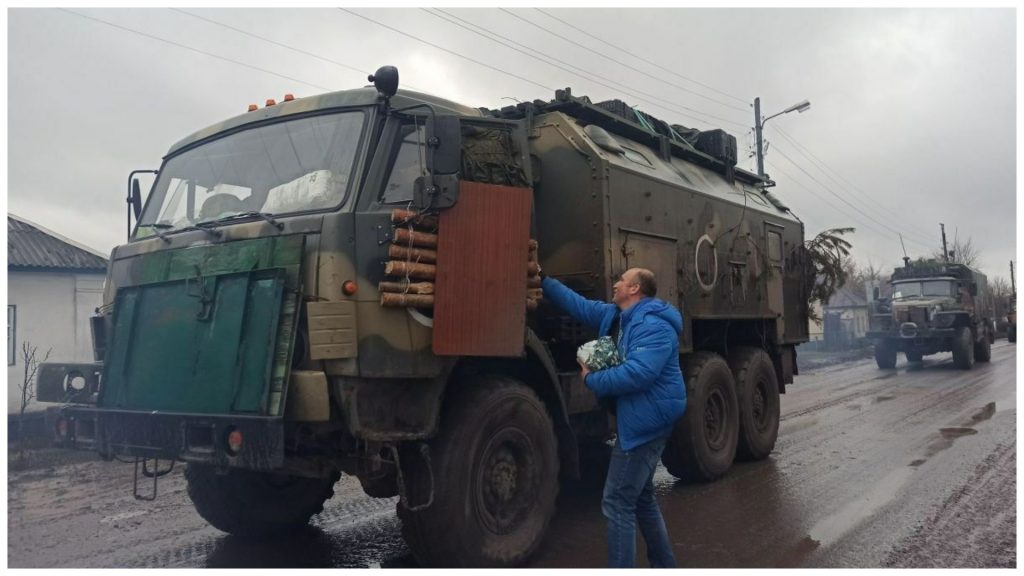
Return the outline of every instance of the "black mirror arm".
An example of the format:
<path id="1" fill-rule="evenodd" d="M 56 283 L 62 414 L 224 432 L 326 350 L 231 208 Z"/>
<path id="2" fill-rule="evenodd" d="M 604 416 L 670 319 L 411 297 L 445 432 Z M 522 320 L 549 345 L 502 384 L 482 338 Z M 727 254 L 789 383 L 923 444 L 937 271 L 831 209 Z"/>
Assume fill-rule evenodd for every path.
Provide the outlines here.
<path id="1" fill-rule="evenodd" d="M 157 170 L 134 170 L 129 174 L 128 183 L 128 192 L 126 200 L 127 206 L 127 236 L 130 240 L 131 228 L 131 221 L 134 203 L 133 184 L 134 178 L 136 174 L 147 173 L 156 175 L 160 172 Z"/>

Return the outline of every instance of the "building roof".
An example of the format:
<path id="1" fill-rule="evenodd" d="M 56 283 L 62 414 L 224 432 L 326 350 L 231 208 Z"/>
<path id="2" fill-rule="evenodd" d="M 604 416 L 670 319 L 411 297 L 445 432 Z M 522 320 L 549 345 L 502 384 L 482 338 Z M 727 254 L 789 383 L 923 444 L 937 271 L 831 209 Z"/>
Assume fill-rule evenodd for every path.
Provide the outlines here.
<path id="1" fill-rule="evenodd" d="M 8 268 L 48 270 L 94 270 L 100 272 L 106 271 L 108 260 L 101 253 L 77 243 L 43 227 L 8 213 Z"/>

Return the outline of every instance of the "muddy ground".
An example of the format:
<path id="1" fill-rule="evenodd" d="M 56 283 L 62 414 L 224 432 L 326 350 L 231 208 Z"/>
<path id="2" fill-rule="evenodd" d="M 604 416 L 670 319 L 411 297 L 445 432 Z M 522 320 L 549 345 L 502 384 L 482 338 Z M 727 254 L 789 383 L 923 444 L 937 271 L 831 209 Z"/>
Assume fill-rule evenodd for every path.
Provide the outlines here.
<path id="1" fill-rule="evenodd" d="M 782 398 L 782 419 L 777 447 L 768 461 L 736 464 L 726 477 L 710 485 L 679 484 L 661 468 L 656 475 L 657 493 L 680 567 L 1016 567 L 1016 346 L 1001 342 L 993 348 L 993 361 L 964 373 L 953 368 L 949 354 L 928 357 L 922 367 L 909 367 L 901 361 L 896 370 L 880 371 L 867 359 L 805 371 Z M 208 527 L 189 504 L 181 467 L 160 481 L 156 502 L 138 502 L 131 496 L 132 465 L 79 459 L 56 460 L 43 456 L 29 469 L 8 474 L 8 562 L 10 567 L 335 567 L 416 566 L 401 538 L 394 499 L 377 500 L 364 496 L 356 480 L 345 477 L 335 487 L 335 495 L 308 528 L 276 543 L 251 544 Z M 605 561 L 605 522 L 599 511 L 601 478 L 562 488 L 558 511 L 543 545 L 529 565 L 541 567 L 601 567 Z"/>

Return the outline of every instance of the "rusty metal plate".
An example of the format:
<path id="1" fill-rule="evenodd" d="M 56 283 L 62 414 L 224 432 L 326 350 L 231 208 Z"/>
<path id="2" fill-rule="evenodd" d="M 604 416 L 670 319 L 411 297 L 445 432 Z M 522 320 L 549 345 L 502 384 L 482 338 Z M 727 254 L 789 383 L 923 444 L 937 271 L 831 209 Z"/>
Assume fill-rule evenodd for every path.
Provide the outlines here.
<path id="1" fill-rule="evenodd" d="M 532 193 L 530 189 L 468 182 L 461 182 L 458 204 L 440 214 L 432 351 L 438 355 L 490 356 L 508 357 L 522 356 L 524 349 L 527 262 Z"/>

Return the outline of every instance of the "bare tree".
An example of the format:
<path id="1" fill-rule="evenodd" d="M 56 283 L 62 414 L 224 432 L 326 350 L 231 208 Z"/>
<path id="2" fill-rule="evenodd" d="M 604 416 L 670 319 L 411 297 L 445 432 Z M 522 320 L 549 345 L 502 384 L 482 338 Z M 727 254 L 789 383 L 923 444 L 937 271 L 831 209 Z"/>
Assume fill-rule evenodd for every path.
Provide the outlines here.
<path id="1" fill-rule="evenodd" d="M 996 318 L 1002 318 L 1006 316 L 1008 309 L 1008 305 L 1012 292 L 1009 282 L 1001 276 L 995 276 L 990 283 L 990 289 L 993 300 L 994 313 Z"/>
<path id="2" fill-rule="evenodd" d="M 37 358 L 38 347 L 25 340 L 21 348 L 21 357 L 24 367 L 24 379 L 18 386 L 21 393 L 21 399 L 18 424 L 17 428 L 19 449 L 18 458 L 19 462 L 24 462 L 24 448 L 25 444 L 23 427 L 27 408 L 36 396 L 36 376 L 40 364 L 46 362 L 52 352 L 52 348 L 47 350 L 42 359 Z"/>
<path id="3" fill-rule="evenodd" d="M 962 264 L 974 268 L 980 263 L 980 251 L 978 247 L 974 245 L 971 237 L 967 237 L 961 241 L 956 235 L 948 247 L 950 253 L 948 262 Z M 942 250 L 939 249 L 933 252 L 932 258 L 939 261 L 944 261 Z"/>
<path id="4" fill-rule="evenodd" d="M 852 245 L 841 236 L 852 233 L 856 230 L 851 227 L 826 229 L 804 243 L 806 258 L 804 262 L 804 278 L 806 293 L 808 297 L 808 315 L 811 320 L 820 321 L 813 307 L 814 302 L 825 304 L 838 288 L 842 287 L 847 280 L 849 252 Z"/>

